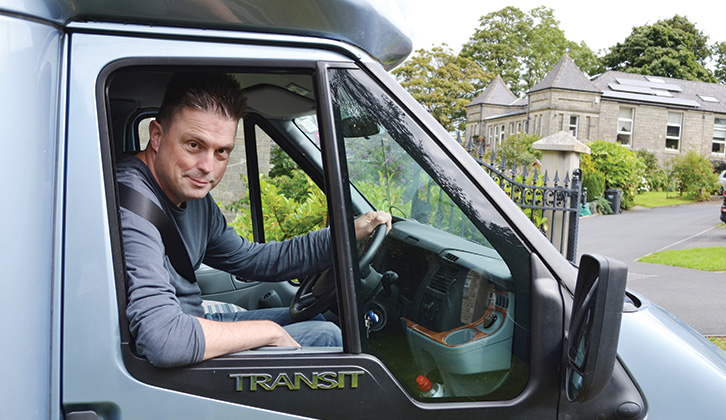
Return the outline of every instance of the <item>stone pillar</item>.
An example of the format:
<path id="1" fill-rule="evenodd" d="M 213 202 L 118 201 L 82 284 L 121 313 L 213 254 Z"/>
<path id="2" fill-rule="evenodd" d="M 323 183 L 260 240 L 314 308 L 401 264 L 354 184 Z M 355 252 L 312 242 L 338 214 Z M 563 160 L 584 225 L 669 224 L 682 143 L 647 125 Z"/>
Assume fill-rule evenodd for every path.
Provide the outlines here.
<path id="1" fill-rule="evenodd" d="M 551 186 L 556 174 L 560 177 L 560 187 L 566 176 L 572 180 L 574 170 L 580 167 L 580 154 L 590 154 L 590 148 L 565 131 L 561 131 L 543 138 L 533 144 L 533 149 L 543 151 L 541 160 L 542 172 L 547 171 Z M 563 254 L 567 255 L 566 245 L 570 227 L 565 216 L 564 212 L 554 212 L 550 211 L 545 214 L 549 228 L 547 236 L 550 240 Z"/>

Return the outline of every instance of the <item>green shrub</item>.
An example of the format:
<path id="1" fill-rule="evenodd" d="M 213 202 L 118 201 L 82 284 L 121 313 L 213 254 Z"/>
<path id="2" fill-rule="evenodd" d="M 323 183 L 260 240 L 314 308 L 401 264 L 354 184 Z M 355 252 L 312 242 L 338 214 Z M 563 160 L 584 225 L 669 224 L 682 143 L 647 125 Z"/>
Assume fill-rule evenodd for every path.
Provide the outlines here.
<path id="1" fill-rule="evenodd" d="M 676 187 L 680 194 L 685 196 L 690 199 L 697 201 L 705 201 L 709 199 L 711 194 L 718 189 L 717 179 L 716 175 L 712 172 L 712 166 L 708 159 L 693 151 L 689 151 L 674 158 L 671 163 L 671 178 L 676 182 Z"/>
<path id="2" fill-rule="evenodd" d="M 599 213 L 606 215 L 613 214 L 613 210 L 611 205 L 610 203 L 604 196 L 600 195 L 593 200 Z"/>
<path id="3" fill-rule="evenodd" d="M 634 199 L 645 172 L 645 165 L 634 153 L 618 143 L 597 140 L 588 143 L 592 154 L 583 156 L 581 163 L 582 171 L 600 172 L 605 176 L 605 189 L 617 188 L 621 190 L 621 207 L 626 210 L 632 208 L 634 204 Z"/>
<path id="4" fill-rule="evenodd" d="M 519 133 L 506 138 L 498 150 L 496 157 L 499 163 L 504 159 L 510 168 L 514 165 L 519 168 L 524 166 L 531 167 L 537 159 L 541 159 L 542 151 L 533 149 L 532 144 L 541 138 L 538 136 Z"/>
<path id="5" fill-rule="evenodd" d="M 645 167 L 645 172 L 644 176 L 647 187 L 643 190 L 650 191 L 663 191 L 667 189 L 669 185 L 667 172 L 661 167 L 655 154 L 645 149 L 640 149 L 637 153 L 638 158 L 642 161 Z"/>
<path id="6" fill-rule="evenodd" d="M 286 197 L 275 183 L 275 180 L 290 179 L 286 176 L 279 176 L 273 179 L 263 175 L 260 177 L 261 197 L 263 212 L 263 221 L 266 241 L 283 241 L 325 227 L 326 223 L 327 209 L 326 197 L 318 187 L 308 177 L 304 175 L 309 193 L 299 201 L 295 198 Z M 249 198 L 246 197 L 231 204 L 227 208 L 238 213 L 230 225 L 235 228 L 238 234 L 252 241 L 253 235 Z"/>
<path id="7" fill-rule="evenodd" d="M 602 173 L 597 171 L 591 172 L 583 172 L 583 188 L 587 188 L 587 198 L 588 202 L 593 201 L 598 197 L 602 196 L 605 189 L 605 177 Z"/>

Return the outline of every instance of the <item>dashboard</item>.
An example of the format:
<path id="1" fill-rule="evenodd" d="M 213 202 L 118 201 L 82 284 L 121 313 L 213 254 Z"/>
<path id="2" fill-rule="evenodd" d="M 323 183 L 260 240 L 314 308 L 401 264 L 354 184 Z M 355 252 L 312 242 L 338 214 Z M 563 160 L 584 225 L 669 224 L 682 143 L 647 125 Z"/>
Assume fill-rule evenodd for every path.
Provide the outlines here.
<path id="1" fill-rule="evenodd" d="M 511 272 L 497 252 L 486 244 L 480 244 L 415 221 L 403 220 L 395 223 L 373 267 L 380 273 L 395 273 L 395 282 L 390 293 L 382 293 L 383 300 L 375 295 L 376 306 L 386 312 L 385 317 L 391 320 L 398 318 L 400 322 L 391 322 L 389 328 L 402 328 L 418 372 L 438 372 L 443 379 L 449 396 L 482 395 L 491 391 L 504 380 L 511 367 L 515 300 Z M 492 376 L 496 371 L 498 380 L 481 381 L 481 375 Z"/>

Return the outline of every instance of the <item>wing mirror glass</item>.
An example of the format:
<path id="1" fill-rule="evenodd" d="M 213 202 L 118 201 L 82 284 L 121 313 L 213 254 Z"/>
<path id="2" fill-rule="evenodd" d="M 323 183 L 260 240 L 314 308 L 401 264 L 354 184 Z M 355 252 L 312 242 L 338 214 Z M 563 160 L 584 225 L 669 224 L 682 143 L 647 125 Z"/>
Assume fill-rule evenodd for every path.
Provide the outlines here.
<path id="1" fill-rule="evenodd" d="M 581 257 L 572 312 L 569 333 L 565 344 L 565 389 L 568 400 L 582 402 L 594 397 L 603 390 L 610 380 L 615 365 L 624 301 L 627 276 L 627 266 L 622 262 L 597 255 L 586 254 Z"/>

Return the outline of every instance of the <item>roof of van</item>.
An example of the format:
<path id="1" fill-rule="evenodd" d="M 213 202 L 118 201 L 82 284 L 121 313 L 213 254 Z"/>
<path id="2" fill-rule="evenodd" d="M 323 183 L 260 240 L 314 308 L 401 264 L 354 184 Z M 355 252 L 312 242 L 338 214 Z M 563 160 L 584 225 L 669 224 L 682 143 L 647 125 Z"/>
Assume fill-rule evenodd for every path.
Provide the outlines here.
<path id="1" fill-rule="evenodd" d="M 246 31 L 321 37 L 346 42 L 361 48 L 389 69 L 401 63 L 412 51 L 412 42 L 399 25 L 402 21 L 396 3 L 389 0 L 151 0 L 104 1 L 100 0 L 28 0 L 19 2 L 0 0 L 0 9 L 49 21 L 62 26 L 81 21 L 128 23 L 151 25 Z"/>

